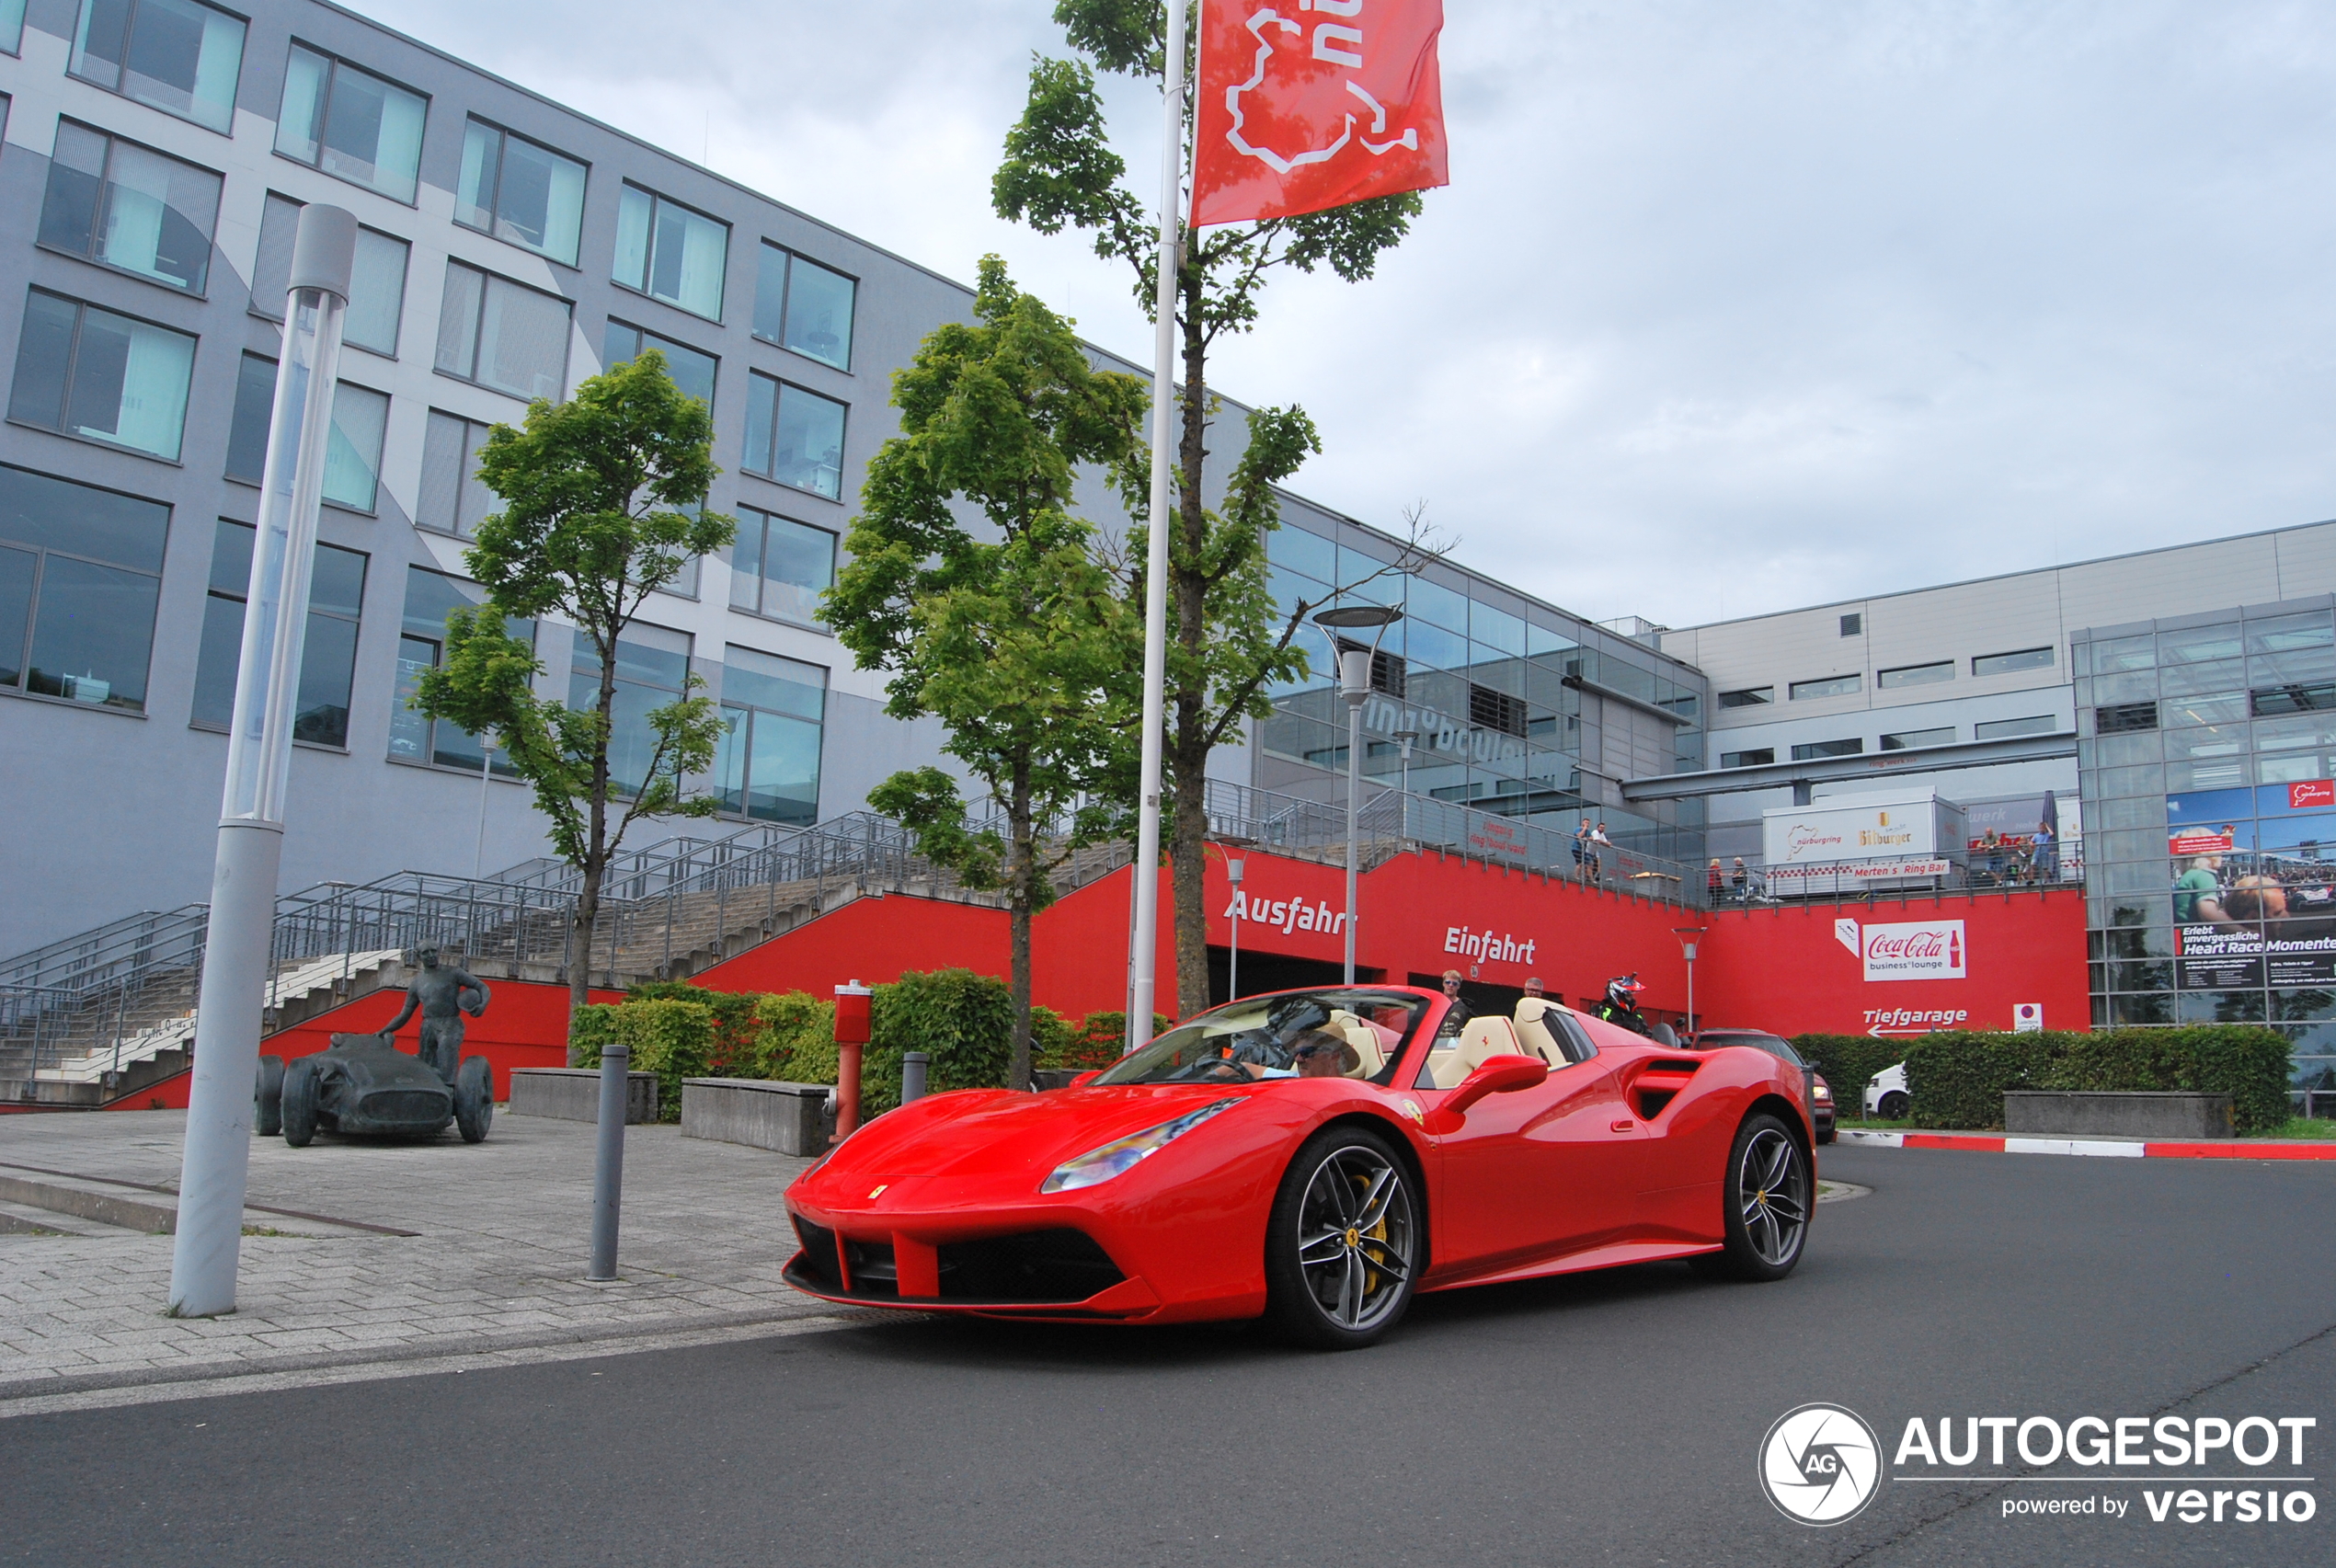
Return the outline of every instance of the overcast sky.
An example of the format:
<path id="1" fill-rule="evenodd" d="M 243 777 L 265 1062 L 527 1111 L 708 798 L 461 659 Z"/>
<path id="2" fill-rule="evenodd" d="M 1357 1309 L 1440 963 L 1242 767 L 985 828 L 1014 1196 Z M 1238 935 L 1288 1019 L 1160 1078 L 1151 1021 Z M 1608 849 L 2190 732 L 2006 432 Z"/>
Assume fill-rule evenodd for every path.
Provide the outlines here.
<path id="1" fill-rule="evenodd" d="M 1259 331 L 1217 356 L 1212 378 L 1242 401 L 1305 405 L 1327 443 L 1292 487 L 1382 527 L 1421 498 L 1468 563 L 1594 619 L 1632 612 L 1675 625 L 2336 516 L 2331 192 L 2336 190 L 2336 8 L 2299 3 L 2046 0 L 1614 0 L 1609 4 L 1448 0 L 1443 69 L 1453 180 L 1370 283 L 1294 278 L 1273 286 Z M 369 15 L 954 277 L 991 250 L 1102 346 L 1146 360 L 1150 339 L 1126 281 L 1074 236 L 1036 236 L 991 215 L 988 181 L 1036 50 L 1060 51 L 1048 0 L 702 0 L 649 7 L 604 0 L 358 0 Z M 1153 167 L 1155 109 L 1117 87 L 1115 125 L 1132 166 Z"/>

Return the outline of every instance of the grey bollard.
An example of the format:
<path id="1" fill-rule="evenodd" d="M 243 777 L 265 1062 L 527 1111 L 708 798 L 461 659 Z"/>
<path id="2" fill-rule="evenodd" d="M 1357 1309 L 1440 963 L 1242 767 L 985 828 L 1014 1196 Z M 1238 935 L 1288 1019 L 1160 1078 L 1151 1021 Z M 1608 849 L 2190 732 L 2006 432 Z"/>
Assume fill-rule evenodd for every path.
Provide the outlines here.
<path id="1" fill-rule="evenodd" d="M 597 1135 L 597 1150 L 591 1229 L 591 1258 L 588 1280 L 611 1281 L 616 1278 L 623 1156 L 629 1082 L 629 1047 L 611 1041 L 603 1049 Z"/>
<path id="2" fill-rule="evenodd" d="M 930 1057 L 928 1053 L 920 1051 L 904 1052 L 902 1062 L 902 1083 L 901 1101 L 903 1104 L 922 1097 L 926 1093 Z"/>

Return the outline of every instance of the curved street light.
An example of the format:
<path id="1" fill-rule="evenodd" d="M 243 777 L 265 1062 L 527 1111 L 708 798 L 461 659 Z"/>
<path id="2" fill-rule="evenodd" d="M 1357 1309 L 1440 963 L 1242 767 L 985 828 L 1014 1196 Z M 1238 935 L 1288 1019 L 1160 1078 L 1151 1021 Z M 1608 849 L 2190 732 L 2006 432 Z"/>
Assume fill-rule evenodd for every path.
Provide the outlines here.
<path id="1" fill-rule="evenodd" d="M 1361 710 L 1370 692 L 1372 666 L 1386 627 L 1403 617 L 1403 612 L 1398 607 L 1359 603 L 1325 608 L 1311 618 L 1324 631 L 1377 629 L 1369 648 L 1338 648 L 1335 637 L 1331 638 L 1336 658 L 1340 695 L 1348 706 L 1348 762 L 1344 982 L 1351 987 L 1356 978 L 1358 819 L 1361 741 Z"/>

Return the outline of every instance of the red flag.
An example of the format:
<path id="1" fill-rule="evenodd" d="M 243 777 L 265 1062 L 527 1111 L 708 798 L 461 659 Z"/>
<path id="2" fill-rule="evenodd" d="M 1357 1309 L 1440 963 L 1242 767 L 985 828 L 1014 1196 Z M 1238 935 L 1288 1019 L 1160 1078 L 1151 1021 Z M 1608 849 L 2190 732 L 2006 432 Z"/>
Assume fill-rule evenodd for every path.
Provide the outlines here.
<path id="1" fill-rule="evenodd" d="M 1442 23 L 1441 0 L 1202 0 L 1193 219 L 1195 226 L 1283 217 L 1449 182 L 1436 43 Z"/>

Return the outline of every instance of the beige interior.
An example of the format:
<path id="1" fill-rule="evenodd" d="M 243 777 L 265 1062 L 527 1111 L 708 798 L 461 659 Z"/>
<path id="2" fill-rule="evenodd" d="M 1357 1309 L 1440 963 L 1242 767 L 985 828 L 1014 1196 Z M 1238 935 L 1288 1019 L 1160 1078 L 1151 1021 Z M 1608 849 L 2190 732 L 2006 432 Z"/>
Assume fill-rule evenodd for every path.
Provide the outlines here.
<path id="1" fill-rule="evenodd" d="M 1466 1025 L 1456 1047 L 1431 1054 L 1429 1070 L 1433 1082 L 1439 1089 L 1453 1088 L 1493 1056 L 1526 1054 L 1511 1021 L 1494 1016 L 1473 1019 Z"/>
<path id="2" fill-rule="evenodd" d="M 1547 998 L 1520 998 L 1515 1010 L 1514 1029 L 1521 1044 L 1529 1054 L 1538 1054 L 1554 1070 L 1569 1065 L 1570 1060 L 1552 1024 L 1544 1016 L 1557 1005 Z"/>

